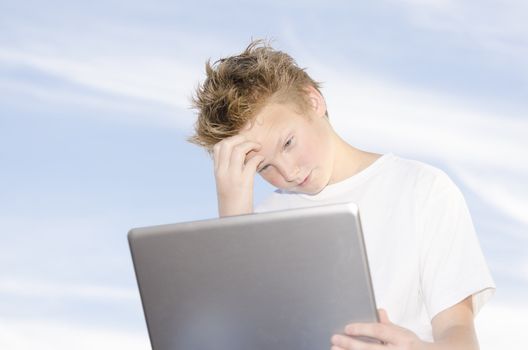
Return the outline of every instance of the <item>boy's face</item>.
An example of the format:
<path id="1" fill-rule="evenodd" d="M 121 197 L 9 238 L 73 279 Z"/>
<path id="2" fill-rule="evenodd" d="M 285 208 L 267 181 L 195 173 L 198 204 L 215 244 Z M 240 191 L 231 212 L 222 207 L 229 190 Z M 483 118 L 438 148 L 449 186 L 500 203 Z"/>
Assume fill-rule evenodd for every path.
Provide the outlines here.
<path id="1" fill-rule="evenodd" d="M 324 109 L 318 108 L 311 109 L 306 112 L 300 112 L 296 105 L 288 104 L 269 103 L 255 117 L 252 123 L 241 132 L 250 140 L 258 142 L 262 145 L 259 150 L 249 152 L 246 157 L 246 161 L 258 154 L 264 157 L 264 161 L 257 168 L 258 173 L 268 182 L 277 188 L 310 194 L 315 194 L 321 191 L 330 181 L 332 174 L 334 155 L 331 128 L 327 120 L 324 116 Z"/>

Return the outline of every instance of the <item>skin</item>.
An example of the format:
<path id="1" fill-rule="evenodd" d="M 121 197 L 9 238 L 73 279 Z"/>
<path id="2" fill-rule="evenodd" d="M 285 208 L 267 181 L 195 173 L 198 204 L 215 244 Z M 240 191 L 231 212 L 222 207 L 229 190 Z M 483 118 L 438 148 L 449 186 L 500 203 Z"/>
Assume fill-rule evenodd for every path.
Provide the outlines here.
<path id="1" fill-rule="evenodd" d="M 302 110 L 296 105 L 285 103 L 269 103 L 235 136 L 222 140 L 213 147 L 215 177 L 217 192 L 219 216 L 226 216 L 253 213 L 253 190 L 254 178 L 257 173 L 275 187 L 292 191 L 310 194 L 316 194 L 329 185 L 353 176 L 370 165 L 382 155 L 360 150 L 351 146 L 338 136 L 325 116 L 326 106 L 323 98 L 315 88 L 307 87 L 306 92 L 310 102 L 308 110 Z M 347 325 L 341 334 L 335 334 L 329 339 L 332 350 L 347 350 L 358 349 L 373 350 L 385 348 L 406 350 L 479 349 L 474 327 L 471 296 L 459 303 L 441 312 L 432 319 L 434 343 L 423 342 L 411 331 L 393 324 L 384 310 L 379 309 L 380 323 L 358 323 Z M 366 343 L 352 338 L 359 335 L 380 339 L 385 344 Z"/>
<path id="2" fill-rule="evenodd" d="M 391 323 L 385 310 L 379 309 L 380 323 L 357 323 L 346 325 L 343 333 L 331 336 L 331 350 L 379 350 L 383 349 L 414 350 L 478 350 L 479 348 L 473 322 L 474 315 L 472 309 L 471 296 L 461 302 L 441 312 L 432 319 L 433 336 L 434 342 L 426 342 L 419 339 L 412 331 Z M 384 344 L 365 343 L 352 338 L 359 335 L 372 337 L 381 340 Z"/>
<path id="3" fill-rule="evenodd" d="M 256 172 L 275 187 L 298 192 L 314 194 L 319 192 L 327 185 L 344 180 L 362 170 L 376 160 L 380 155 L 363 151 L 350 146 L 336 134 L 325 115 L 326 107 L 323 97 L 313 88 L 308 88 L 307 92 L 311 105 L 309 111 L 301 111 L 297 106 L 290 104 L 271 103 L 264 107 L 244 129 L 235 136 L 227 138 L 216 144 L 213 148 L 215 175 L 219 212 L 220 216 L 246 214 L 253 212 L 253 180 Z M 310 175 L 306 183 L 300 184 Z"/>

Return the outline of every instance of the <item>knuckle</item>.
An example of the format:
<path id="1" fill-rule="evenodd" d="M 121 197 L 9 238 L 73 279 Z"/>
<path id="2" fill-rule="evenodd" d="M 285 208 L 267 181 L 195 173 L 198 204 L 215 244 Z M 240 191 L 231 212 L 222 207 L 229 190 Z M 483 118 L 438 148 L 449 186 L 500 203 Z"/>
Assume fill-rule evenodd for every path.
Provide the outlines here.
<path id="1" fill-rule="evenodd" d="M 232 139 L 231 138 L 227 138 L 223 140 L 219 143 L 223 146 L 230 146 L 232 142 Z"/>
<path id="2" fill-rule="evenodd" d="M 237 134 L 238 135 L 235 135 L 228 137 L 225 139 L 223 140 L 227 143 L 231 144 L 237 142 L 241 139 L 241 135 Z"/>
<path id="3" fill-rule="evenodd" d="M 373 334 L 374 332 L 375 337 L 380 338 L 385 338 L 387 335 L 387 331 L 386 327 L 375 327 L 374 330 Z"/>
<path id="4" fill-rule="evenodd" d="M 348 339 L 349 338 L 341 335 L 335 335 L 331 338 L 331 342 L 341 348 L 345 347 Z"/>
<path id="5" fill-rule="evenodd" d="M 247 153 L 246 152 L 246 148 L 244 144 L 238 144 L 233 147 L 233 153 L 236 153 L 238 155 Z"/>
<path id="6" fill-rule="evenodd" d="M 230 137 L 222 139 L 218 144 L 222 147 L 223 146 L 229 145 L 232 141 L 232 138 Z"/>
<path id="7" fill-rule="evenodd" d="M 411 332 L 406 332 L 405 335 L 405 341 L 404 339 L 405 344 L 411 347 L 415 344 L 416 340 L 417 340 Z"/>
<path id="8" fill-rule="evenodd" d="M 258 165 L 260 163 L 264 160 L 264 157 L 260 155 L 255 155 L 251 160 L 254 164 Z"/>
<path id="9" fill-rule="evenodd" d="M 346 326 L 345 331 L 348 333 L 353 334 L 357 332 L 357 328 L 356 325 L 352 324 Z"/>

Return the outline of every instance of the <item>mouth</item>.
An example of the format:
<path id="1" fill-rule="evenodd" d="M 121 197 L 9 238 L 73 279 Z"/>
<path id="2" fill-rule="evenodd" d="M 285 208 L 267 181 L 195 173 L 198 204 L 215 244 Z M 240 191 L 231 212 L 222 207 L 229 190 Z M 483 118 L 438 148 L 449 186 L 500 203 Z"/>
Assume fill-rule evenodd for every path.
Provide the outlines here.
<path id="1" fill-rule="evenodd" d="M 302 187 L 303 186 L 309 181 L 311 174 L 311 172 L 310 172 L 298 186 Z"/>

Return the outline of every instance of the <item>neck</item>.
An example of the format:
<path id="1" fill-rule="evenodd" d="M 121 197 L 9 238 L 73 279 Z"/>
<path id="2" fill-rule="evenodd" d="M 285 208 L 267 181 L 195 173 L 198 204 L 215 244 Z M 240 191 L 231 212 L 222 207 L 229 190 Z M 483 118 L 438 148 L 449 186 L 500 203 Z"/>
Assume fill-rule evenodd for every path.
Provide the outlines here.
<path id="1" fill-rule="evenodd" d="M 330 183 L 334 183 L 342 181 L 357 174 L 375 161 L 381 155 L 364 151 L 352 146 L 346 142 L 335 133 L 334 144 L 334 162 L 332 175 Z"/>

